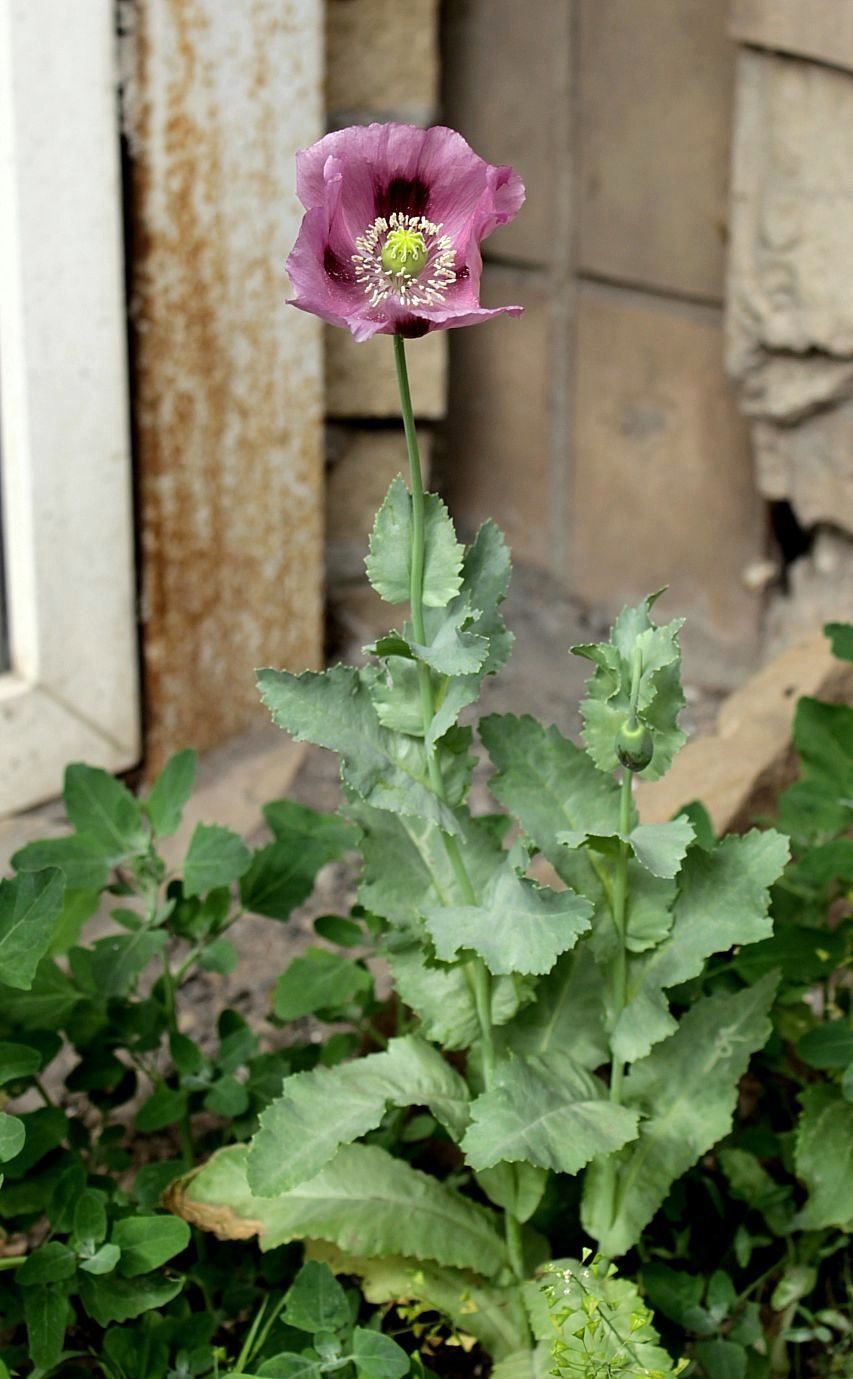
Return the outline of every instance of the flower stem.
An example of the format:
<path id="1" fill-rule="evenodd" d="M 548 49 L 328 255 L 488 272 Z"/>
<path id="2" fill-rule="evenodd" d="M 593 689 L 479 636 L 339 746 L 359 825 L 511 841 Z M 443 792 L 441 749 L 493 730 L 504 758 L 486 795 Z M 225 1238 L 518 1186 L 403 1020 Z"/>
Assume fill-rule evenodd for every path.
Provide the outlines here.
<path id="1" fill-rule="evenodd" d="M 620 796 L 619 823 L 620 841 L 613 882 L 612 911 L 617 937 L 617 948 L 613 969 L 613 1022 L 614 1030 L 627 1003 L 627 957 L 626 936 L 629 845 L 625 840 L 631 828 L 633 772 L 623 767 Z M 629 721 L 635 724 L 642 668 L 641 656 L 635 654 L 632 666 Z M 604 1176 L 612 1221 L 616 1214 L 617 1181 L 615 1160 L 612 1156 L 605 1164 Z M 615 1059 L 611 1067 L 610 1100 L 617 1105 L 621 1104 L 625 1070 L 623 1060 Z"/>
<path id="2" fill-rule="evenodd" d="M 422 645 L 426 644 L 423 598 L 425 547 L 425 498 L 417 435 L 409 383 L 403 336 L 393 335 L 396 372 L 407 448 L 412 502 L 412 541 L 410 571 L 410 593 L 411 619 L 416 640 Z M 480 958 L 469 964 L 470 979 L 475 1002 L 482 1045 L 483 1073 L 486 1089 L 494 1085 L 495 1055 L 491 1008 L 491 975 Z M 420 700 L 430 787 L 440 801 L 447 800 L 440 764 L 434 748 L 427 745 L 435 710 L 429 667 L 419 659 L 417 667 Z M 456 837 L 442 831 L 443 844 L 463 901 L 467 905 L 477 905 L 476 894 Z M 524 1278 L 520 1226 L 515 1217 L 507 1212 L 506 1227 L 508 1248 L 517 1277 Z"/>

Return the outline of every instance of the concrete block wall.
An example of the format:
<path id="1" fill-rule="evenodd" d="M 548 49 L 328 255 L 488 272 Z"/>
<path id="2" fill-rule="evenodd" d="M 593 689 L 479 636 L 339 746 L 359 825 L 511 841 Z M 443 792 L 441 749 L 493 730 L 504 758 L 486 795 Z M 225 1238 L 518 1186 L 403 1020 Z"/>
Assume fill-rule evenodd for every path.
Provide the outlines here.
<path id="1" fill-rule="evenodd" d="M 490 510 L 507 530 L 517 558 L 547 567 L 586 605 L 605 614 L 669 582 L 663 612 L 687 614 L 686 646 L 700 678 L 723 685 L 740 676 L 756 658 L 765 598 L 768 538 L 767 508 L 756 492 L 748 428 L 724 369 L 723 309 L 727 242 L 728 182 L 737 47 L 727 32 L 727 0 L 538 0 L 536 25 L 514 0 L 450 0 L 444 13 L 444 114 L 491 160 L 513 162 L 527 181 L 529 202 L 516 223 L 487 242 L 486 297 L 523 302 L 525 318 L 462 332 L 451 341 L 449 424 L 443 474 L 454 506 L 472 526 Z"/>
<path id="2" fill-rule="evenodd" d="M 337 606 L 361 599 L 364 574 L 363 563 L 373 516 L 394 476 L 407 468 L 405 440 L 401 426 L 391 339 L 385 336 L 357 345 L 346 331 L 327 327 L 324 339 L 327 425 L 326 502 L 326 549 L 327 593 L 334 617 Z M 328 129 L 359 123 L 396 120 L 424 125 L 437 121 L 439 110 L 438 0 L 420 0 L 405 6 L 396 0 L 325 0 L 326 44 L 326 105 Z M 411 342 L 407 350 L 414 407 L 419 419 L 424 466 L 428 469 L 434 427 L 446 414 L 447 336 L 441 332 Z"/>

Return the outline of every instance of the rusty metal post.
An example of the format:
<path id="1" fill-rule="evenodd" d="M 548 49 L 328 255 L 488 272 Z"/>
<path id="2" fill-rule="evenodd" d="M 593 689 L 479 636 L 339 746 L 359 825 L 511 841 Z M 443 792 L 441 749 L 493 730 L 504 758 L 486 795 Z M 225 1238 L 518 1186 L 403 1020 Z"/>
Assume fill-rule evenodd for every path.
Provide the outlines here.
<path id="1" fill-rule="evenodd" d="M 299 224 L 292 154 L 322 132 L 321 0 L 138 0 L 123 7 L 126 128 L 130 155 L 133 368 L 142 580 L 143 666 L 147 769 L 155 770 L 172 750 L 189 744 L 204 749 L 264 722 L 254 683 L 254 668 L 270 664 L 299 670 L 320 661 L 322 612 L 321 338 L 316 321 L 285 306 L 284 261 Z"/>

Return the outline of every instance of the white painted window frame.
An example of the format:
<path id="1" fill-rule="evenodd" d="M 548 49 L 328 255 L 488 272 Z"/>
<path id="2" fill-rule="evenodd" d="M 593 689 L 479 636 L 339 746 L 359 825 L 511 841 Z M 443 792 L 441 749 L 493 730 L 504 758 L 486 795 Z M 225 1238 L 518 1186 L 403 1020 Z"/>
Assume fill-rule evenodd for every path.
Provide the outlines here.
<path id="1" fill-rule="evenodd" d="M 65 763 L 80 759 L 117 771 L 139 760 L 140 739 L 138 678 L 115 20 L 113 0 L 0 0 L 0 405 L 3 524 L 12 670 L 0 676 L 0 814 L 12 813 L 59 794 Z"/>

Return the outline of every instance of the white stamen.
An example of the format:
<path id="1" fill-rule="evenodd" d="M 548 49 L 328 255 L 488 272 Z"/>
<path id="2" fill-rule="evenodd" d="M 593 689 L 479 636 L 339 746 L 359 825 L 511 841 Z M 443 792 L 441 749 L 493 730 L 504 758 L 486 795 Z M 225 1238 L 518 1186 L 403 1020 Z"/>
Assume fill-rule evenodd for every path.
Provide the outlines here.
<path id="1" fill-rule="evenodd" d="M 393 212 L 389 218 L 379 217 L 355 240 L 358 253 L 352 255 L 356 279 L 363 287 L 372 307 L 376 307 L 393 294 L 403 306 L 414 307 L 440 305 L 445 301 L 447 289 L 456 281 L 455 254 L 450 236 L 440 234 L 442 226 L 422 217 Z M 382 264 L 382 251 L 388 230 L 406 229 L 422 235 L 427 251 L 427 261 L 417 278 L 403 271 L 390 271 Z"/>

